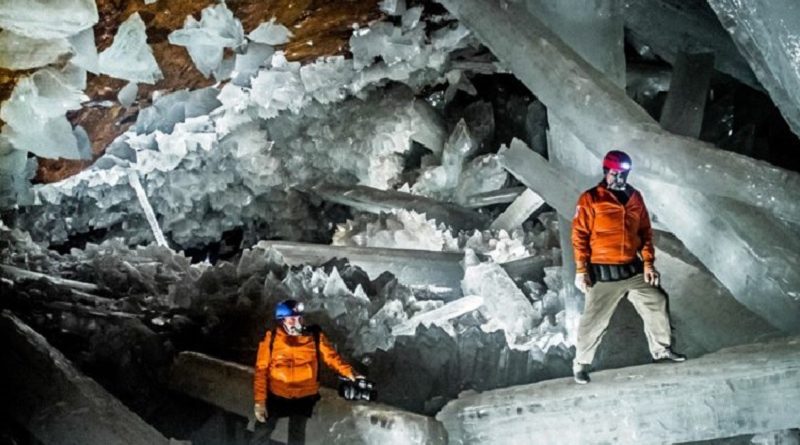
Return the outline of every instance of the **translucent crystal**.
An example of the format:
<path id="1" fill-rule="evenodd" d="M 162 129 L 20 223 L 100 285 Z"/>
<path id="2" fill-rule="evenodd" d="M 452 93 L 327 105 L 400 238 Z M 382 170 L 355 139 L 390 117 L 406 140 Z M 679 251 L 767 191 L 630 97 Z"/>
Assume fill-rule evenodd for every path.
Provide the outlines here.
<path id="1" fill-rule="evenodd" d="M 0 68 L 13 70 L 30 69 L 45 66 L 56 61 L 61 57 L 70 54 L 71 48 L 67 40 L 63 38 L 57 39 L 38 39 L 19 35 L 3 29 L 0 33 Z"/>
<path id="2" fill-rule="evenodd" d="M 118 94 L 118 99 L 120 103 L 123 107 L 128 107 L 133 104 L 136 99 L 138 91 L 138 85 L 134 82 L 129 82 L 126 86 L 122 88 Z"/>
<path id="3" fill-rule="evenodd" d="M 499 329 L 503 330 L 509 345 L 521 343 L 522 339 L 529 335 L 535 315 L 532 306 L 525 296 L 499 264 L 493 262 L 481 263 L 469 258 L 475 253 L 468 249 L 465 253 L 465 270 L 462 288 L 464 295 L 475 295 L 483 297 L 486 314 L 492 323 L 485 328 L 490 330 Z"/>
<path id="4" fill-rule="evenodd" d="M 271 57 L 274 53 L 274 49 L 270 46 L 252 42 L 247 45 L 247 48 L 244 54 L 237 54 L 235 58 L 235 63 L 233 76 L 233 84 L 243 86 L 250 86 L 251 78 L 256 75 L 261 67 L 269 64 Z"/>
<path id="5" fill-rule="evenodd" d="M 96 48 L 93 29 L 90 28 L 69 37 L 69 42 L 72 47 L 73 52 L 73 56 L 70 60 L 71 63 L 93 73 L 97 73 L 99 69 L 97 48 Z"/>
<path id="6" fill-rule="evenodd" d="M 435 324 L 441 327 L 448 327 L 451 332 L 453 326 L 449 323 L 449 320 L 479 309 L 484 303 L 483 298 L 478 296 L 466 296 L 445 304 L 440 308 L 425 312 L 415 316 L 408 320 L 393 326 L 391 332 L 393 336 L 414 335 L 417 328 L 420 324 L 424 324 L 428 326 Z"/>
<path id="7" fill-rule="evenodd" d="M 111 46 L 98 55 L 98 72 L 114 77 L 140 83 L 152 84 L 164 77 L 147 42 L 144 23 L 137 12 L 128 17 L 120 26 L 115 36 Z"/>
<path id="8" fill-rule="evenodd" d="M 234 17 L 232 13 L 223 2 L 214 6 L 210 6 L 202 10 L 200 22 L 189 14 L 184 23 L 184 27 L 169 34 L 169 42 L 173 44 L 187 47 L 189 54 L 199 71 L 207 77 L 218 68 L 222 60 L 224 48 L 236 48 L 244 43 L 244 32 L 240 21 Z"/>
<path id="9" fill-rule="evenodd" d="M 279 23 L 276 23 L 275 16 L 268 22 L 262 23 L 255 29 L 246 36 L 251 40 L 260 43 L 270 45 L 281 45 L 289 42 L 289 41 L 293 34 L 286 27 Z"/>
<path id="10" fill-rule="evenodd" d="M 390 15 L 401 15 L 405 12 L 406 8 L 406 4 L 405 0 L 381 0 L 379 4 L 380 10 Z"/>
<path id="11" fill-rule="evenodd" d="M 46 39 L 65 38 L 91 27 L 98 22 L 98 13 L 95 1 L 91 0 L 61 0 L 57 1 L 41 0 L 22 1 L 10 0 L 3 0 L 0 4 L 0 28 L 31 38 Z"/>

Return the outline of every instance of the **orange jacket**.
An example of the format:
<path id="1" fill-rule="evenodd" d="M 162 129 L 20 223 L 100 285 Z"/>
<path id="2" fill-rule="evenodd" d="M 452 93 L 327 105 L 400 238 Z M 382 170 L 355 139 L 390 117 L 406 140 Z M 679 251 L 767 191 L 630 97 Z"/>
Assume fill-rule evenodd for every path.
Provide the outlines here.
<path id="1" fill-rule="evenodd" d="M 640 193 L 628 185 L 633 192 L 624 207 L 608 188 L 602 183 L 597 186 L 584 192 L 579 198 L 572 226 L 572 239 L 577 273 L 587 273 L 588 263 L 601 264 L 625 264 L 634 260 L 640 252 L 646 267 L 652 267 L 655 257 L 652 239 L 652 229 L 647 209 Z"/>
<path id="2" fill-rule="evenodd" d="M 270 342 L 273 331 L 268 331 L 263 339 L 259 344 L 254 376 L 254 397 L 256 403 L 265 403 L 268 391 L 278 396 L 286 398 L 299 398 L 313 395 L 318 393 L 320 384 L 317 379 L 318 367 L 315 343 L 312 335 L 290 336 L 280 327 L 275 330 L 276 335 L 271 354 L 270 353 Z M 319 339 L 320 359 L 342 376 L 349 378 L 354 378 L 354 371 L 339 355 L 323 333 L 320 333 Z"/>

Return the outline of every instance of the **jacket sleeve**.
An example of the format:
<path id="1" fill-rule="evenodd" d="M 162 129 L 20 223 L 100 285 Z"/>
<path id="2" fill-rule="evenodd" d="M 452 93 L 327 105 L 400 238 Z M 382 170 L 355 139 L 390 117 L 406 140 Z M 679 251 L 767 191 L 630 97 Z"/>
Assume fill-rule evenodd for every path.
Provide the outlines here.
<path id="1" fill-rule="evenodd" d="M 640 225 L 638 234 L 642 242 L 641 253 L 645 267 L 652 268 L 655 260 L 655 252 L 652 238 L 653 238 L 652 228 L 648 210 L 644 204 L 644 200 L 642 198 L 642 215 L 640 215 Z"/>
<path id="2" fill-rule="evenodd" d="M 575 214 L 572 223 L 572 231 L 571 236 L 576 266 L 576 273 L 587 273 L 591 254 L 590 241 L 591 233 L 594 222 L 594 210 L 592 206 L 591 197 L 588 192 L 584 192 L 580 197 L 577 204 Z"/>
<path id="3" fill-rule="evenodd" d="M 320 353 L 325 364 L 340 375 L 354 380 L 355 374 L 353 369 L 349 364 L 345 362 L 335 349 L 327 338 L 324 333 L 320 333 Z"/>
<path id="4" fill-rule="evenodd" d="M 263 341 L 259 343 L 257 358 L 254 371 L 254 397 L 255 403 L 266 403 L 268 388 L 268 370 L 270 362 L 271 354 L 269 349 L 272 333 L 268 332 Z"/>

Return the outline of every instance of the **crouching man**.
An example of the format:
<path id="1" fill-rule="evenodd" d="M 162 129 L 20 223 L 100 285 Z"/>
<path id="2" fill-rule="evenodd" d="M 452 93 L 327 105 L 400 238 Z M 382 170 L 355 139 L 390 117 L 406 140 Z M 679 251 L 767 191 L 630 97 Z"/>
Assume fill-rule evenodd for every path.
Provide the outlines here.
<path id="1" fill-rule="evenodd" d="M 311 417 L 314 406 L 319 399 L 319 363 L 322 361 L 340 375 L 351 380 L 361 378 L 339 355 L 318 326 L 303 327 L 303 304 L 295 300 L 284 300 L 275 307 L 275 320 L 280 325 L 268 331 L 259 345 L 255 367 L 254 384 L 254 414 L 257 421 L 263 424 L 257 427 L 252 442 L 256 444 L 267 444 L 279 418 L 289 417 L 288 444 L 304 444 L 306 421 Z"/>

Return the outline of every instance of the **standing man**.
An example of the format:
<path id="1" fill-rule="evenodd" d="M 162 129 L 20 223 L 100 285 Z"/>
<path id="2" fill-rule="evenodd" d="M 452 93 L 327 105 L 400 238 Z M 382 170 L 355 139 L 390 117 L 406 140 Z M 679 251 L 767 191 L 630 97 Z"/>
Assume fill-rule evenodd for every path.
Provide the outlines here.
<path id="1" fill-rule="evenodd" d="M 306 421 L 311 417 L 314 406 L 319 399 L 319 362 L 323 362 L 343 377 L 353 380 L 362 377 L 355 374 L 353 368 L 343 360 L 317 326 L 303 327 L 303 304 L 295 300 L 284 300 L 275 307 L 275 319 L 281 325 L 268 331 L 259 345 L 254 376 L 254 414 L 257 421 L 265 424 L 263 428 L 257 428 L 252 443 L 269 443 L 269 439 L 280 417 L 289 417 L 288 444 L 304 444 Z"/>
<path id="2" fill-rule="evenodd" d="M 588 372 L 614 311 L 622 298 L 627 295 L 642 319 L 651 355 L 655 361 L 683 362 L 686 357 L 671 350 L 671 333 L 666 296 L 659 286 L 660 276 L 654 266 L 655 259 L 651 225 L 647 209 L 640 193 L 626 182 L 632 165 L 630 157 L 622 151 L 609 151 L 603 159 L 603 180 L 596 186 L 583 193 L 578 200 L 572 228 L 572 241 L 576 265 L 575 285 L 586 295 L 585 307 L 579 323 L 576 355 L 573 368 L 575 382 L 586 385 L 590 380 Z"/>

